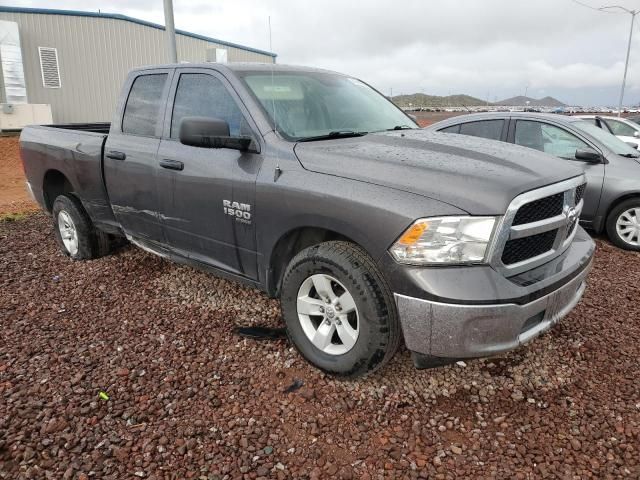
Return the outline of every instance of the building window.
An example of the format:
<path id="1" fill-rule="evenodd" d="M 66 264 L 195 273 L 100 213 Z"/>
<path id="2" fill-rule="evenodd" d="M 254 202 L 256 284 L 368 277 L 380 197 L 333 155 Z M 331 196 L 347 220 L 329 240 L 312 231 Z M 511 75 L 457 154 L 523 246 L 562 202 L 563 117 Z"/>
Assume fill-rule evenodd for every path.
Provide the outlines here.
<path id="1" fill-rule="evenodd" d="M 217 48 L 215 49 L 216 55 L 216 62 L 219 63 L 227 63 L 228 61 L 228 49 Z"/>
<path id="2" fill-rule="evenodd" d="M 57 49 L 48 47 L 38 47 L 40 62 L 43 85 L 46 88 L 61 88 L 61 84 L 58 59 Z"/>

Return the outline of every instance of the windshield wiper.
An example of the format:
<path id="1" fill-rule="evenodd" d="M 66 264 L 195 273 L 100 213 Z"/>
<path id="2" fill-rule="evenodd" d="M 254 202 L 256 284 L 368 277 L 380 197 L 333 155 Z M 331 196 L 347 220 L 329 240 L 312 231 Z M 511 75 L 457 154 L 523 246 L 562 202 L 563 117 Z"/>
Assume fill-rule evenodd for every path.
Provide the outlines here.
<path id="1" fill-rule="evenodd" d="M 640 154 L 636 154 L 626 153 L 624 154 L 619 154 L 620 156 L 628 158 L 640 158 Z"/>
<path id="2" fill-rule="evenodd" d="M 385 130 L 387 131 L 404 130 L 409 129 L 413 129 L 416 127 L 412 127 L 408 125 L 398 125 L 391 128 Z"/>
<path id="3" fill-rule="evenodd" d="M 305 142 L 319 140 L 335 139 L 339 138 L 360 137 L 368 134 L 368 132 L 360 131 L 345 130 L 343 131 L 334 131 L 327 133 L 329 134 L 308 137 L 304 137 L 297 140 L 299 142 Z"/>

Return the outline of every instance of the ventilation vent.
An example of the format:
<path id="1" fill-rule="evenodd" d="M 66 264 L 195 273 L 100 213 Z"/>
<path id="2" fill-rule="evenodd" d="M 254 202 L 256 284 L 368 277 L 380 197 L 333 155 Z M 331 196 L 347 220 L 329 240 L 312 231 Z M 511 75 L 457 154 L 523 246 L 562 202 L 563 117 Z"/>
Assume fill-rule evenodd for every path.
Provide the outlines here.
<path id="1" fill-rule="evenodd" d="M 46 88 L 60 88 L 61 84 L 58 61 L 57 49 L 46 47 L 38 47 L 39 53 L 43 86 Z"/>

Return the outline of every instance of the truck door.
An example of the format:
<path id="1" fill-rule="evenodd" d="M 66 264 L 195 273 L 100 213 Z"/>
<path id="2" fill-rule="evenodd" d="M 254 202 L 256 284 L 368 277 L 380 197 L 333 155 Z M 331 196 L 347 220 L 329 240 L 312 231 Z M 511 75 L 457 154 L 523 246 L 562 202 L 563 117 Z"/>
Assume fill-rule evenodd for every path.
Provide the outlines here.
<path id="1" fill-rule="evenodd" d="M 252 279 L 257 279 L 257 268 L 255 226 L 256 219 L 255 192 L 256 177 L 262 161 L 259 154 L 229 149 L 200 148 L 181 144 L 179 140 L 179 126 L 182 118 L 192 116 L 222 119 L 229 124 L 231 136 L 248 135 L 258 139 L 255 128 L 245 107 L 222 75 L 211 69 L 184 68 L 177 70 L 172 83 L 165 119 L 164 132 L 158 152 L 159 173 L 158 178 L 161 200 L 162 218 L 169 247 L 179 254 L 208 265 Z"/>
<path id="2" fill-rule="evenodd" d="M 113 123 L 105 145 L 104 174 L 107 190 L 114 214 L 116 218 L 126 233 L 138 239 L 164 243 L 162 227 L 159 217 L 158 193 L 156 180 L 157 162 L 156 157 L 162 131 L 162 123 L 165 101 L 169 92 L 171 69 L 166 69 L 144 70 L 129 80 L 125 86 L 122 97 L 124 104 L 119 106 L 117 117 Z"/>

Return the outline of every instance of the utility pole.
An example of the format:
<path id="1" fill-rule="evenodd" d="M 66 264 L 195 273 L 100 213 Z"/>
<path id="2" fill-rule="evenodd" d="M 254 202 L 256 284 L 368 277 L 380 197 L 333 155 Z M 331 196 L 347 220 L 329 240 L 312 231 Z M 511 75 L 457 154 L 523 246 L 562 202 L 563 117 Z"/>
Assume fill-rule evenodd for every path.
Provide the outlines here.
<path id="1" fill-rule="evenodd" d="M 621 117 L 623 99 L 626 83 L 626 79 L 628 68 L 634 23 L 635 17 L 640 11 L 640 10 L 631 10 L 622 6 L 616 5 L 611 5 L 599 7 L 595 7 L 585 4 L 578 0 L 572 0 L 574 3 L 598 12 L 605 13 L 622 13 L 613 11 L 611 10 L 621 10 L 621 11 L 631 15 L 631 23 L 628 41 L 625 64 L 618 106 L 618 117 Z"/>
<path id="2" fill-rule="evenodd" d="M 174 21 L 173 4 L 172 0 L 164 0 L 164 5 L 165 27 L 167 37 L 167 41 L 169 56 L 169 63 L 177 63 L 177 53 L 175 31 Z"/>
<path id="3" fill-rule="evenodd" d="M 621 116 L 624 93 L 625 89 L 627 72 L 628 68 L 632 38 L 635 17 L 639 10 L 627 11 L 627 12 L 631 14 L 631 23 L 627 49 L 626 56 L 624 71 L 621 89 L 618 107 L 618 117 Z"/>

